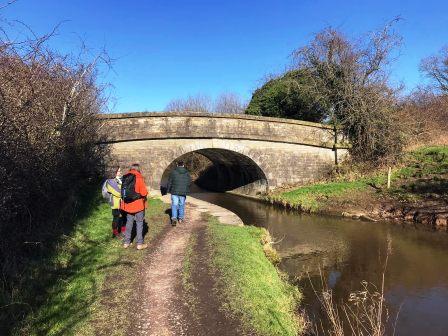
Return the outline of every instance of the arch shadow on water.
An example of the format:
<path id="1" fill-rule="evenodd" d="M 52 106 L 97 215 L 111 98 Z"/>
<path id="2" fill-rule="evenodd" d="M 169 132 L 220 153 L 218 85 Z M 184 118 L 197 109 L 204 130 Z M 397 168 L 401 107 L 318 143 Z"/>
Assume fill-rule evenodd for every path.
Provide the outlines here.
<path id="1" fill-rule="evenodd" d="M 265 174 L 259 166 L 249 157 L 240 153 L 226 149 L 216 148 L 206 148 L 190 152 L 182 155 L 168 165 L 163 174 L 160 183 L 162 195 L 165 193 L 169 175 L 176 166 L 176 161 L 184 161 L 187 169 L 190 171 L 192 178 L 196 185 L 203 189 L 216 192 L 222 192 L 233 191 L 245 194 L 261 194 L 266 192 L 268 187 L 268 182 Z"/>

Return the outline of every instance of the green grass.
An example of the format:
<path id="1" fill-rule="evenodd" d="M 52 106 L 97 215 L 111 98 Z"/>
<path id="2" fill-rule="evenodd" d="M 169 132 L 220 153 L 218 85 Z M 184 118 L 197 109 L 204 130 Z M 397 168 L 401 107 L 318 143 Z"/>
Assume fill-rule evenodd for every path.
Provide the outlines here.
<path id="1" fill-rule="evenodd" d="M 392 188 L 386 191 L 387 195 L 395 198 L 401 201 L 407 201 L 416 202 L 430 195 L 434 196 L 445 197 L 448 193 L 448 146 L 433 146 L 419 149 L 415 151 L 408 153 L 404 158 L 401 166 L 394 170 L 392 177 Z"/>
<path id="2" fill-rule="evenodd" d="M 385 169 L 361 176 L 354 180 L 345 180 L 344 176 L 340 177 L 335 181 L 323 182 L 298 188 L 290 191 L 273 194 L 266 198 L 271 202 L 288 206 L 292 208 L 308 212 L 316 212 L 325 208 L 326 203 L 354 192 L 366 191 L 371 185 L 385 196 L 396 197 L 409 200 L 414 199 L 418 199 L 421 195 L 431 191 L 438 193 L 446 192 L 448 188 L 448 182 L 447 178 L 448 170 L 448 146 L 434 146 L 430 147 L 425 147 L 405 154 L 400 162 L 392 170 L 391 181 L 392 189 L 385 189 L 387 182 L 387 173 Z"/>
<path id="3" fill-rule="evenodd" d="M 254 227 L 239 227 L 219 224 L 216 218 L 211 217 L 207 233 L 208 241 L 212 255 L 211 263 L 217 274 L 218 290 L 224 309 L 233 316 L 241 321 L 243 327 L 247 333 L 262 336 L 273 336 L 280 335 L 285 336 L 298 334 L 301 327 L 299 318 L 294 313 L 300 298 L 300 292 L 285 280 L 276 268 L 265 256 L 261 242 L 265 233 L 262 229 Z"/>
<path id="4" fill-rule="evenodd" d="M 310 212 L 314 212 L 320 209 L 322 202 L 331 197 L 339 196 L 349 191 L 366 189 L 367 185 L 366 181 L 360 180 L 362 181 L 331 182 L 311 185 L 300 188 L 277 195 L 273 195 L 269 197 L 270 200 L 276 202 L 286 204 L 299 210 Z"/>
<path id="5" fill-rule="evenodd" d="M 182 276 L 182 282 L 184 290 L 188 292 L 191 290 L 192 283 L 192 265 L 193 253 L 194 253 L 193 249 L 196 244 L 197 238 L 197 234 L 193 233 L 190 238 L 186 249 L 182 267 L 183 267 Z"/>
<path id="6" fill-rule="evenodd" d="M 435 175 L 448 174 L 448 146 L 434 146 L 430 147 L 425 147 L 414 151 L 407 154 L 403 160 L 403 166 L 395 172 L 394 177 L 399 178 L 423 177 L 430 175 Z"/>
<path id="7" fill-rule="evenodd" d="M 188 307 L 190 311 L 192 318 L 198 321 L 200 319 L 198 310 L 197 309 L 198 304 L 198 300 L 195 287 L 193 281 L 193 266 L 195 255 L 194 247 L 196 246 L 197 241 L 198 237 L 197 233 L 192 233 L 188 242 L 185 253 L 182 266 L 182 285 L 184 292 L 185 298 L 189 303 Z"/>
<path id="8" fill-rule="evenodd" d="M 45 269 L 48 275 L 46 279 L 30 277 L 29 282 L 40 282 L 44 281 L 47 285 L 44 293 L 36 292 L 37 296 L 41 295 L 41 305 L 30 314 L 20 330 L 16 331 L 16 335 L 125 335 L 128 301 L 136 280 L 137 266 L 145 254 L 134 249 L 122 249 L 120 241 L 111 239 L 111 212 L 108 205 L 96 199 L 95 204 L 88 216 L 78 221 L 72 234 L 63 238 L 59 243 L 55 254 L 50 258 L 40 260 L 34 265 L 35 269 Z M 162 229 L 165 206 L 158 200 L 150 200 L 146 218 L 149 225 L 146 241 L 152 240 Z"/>

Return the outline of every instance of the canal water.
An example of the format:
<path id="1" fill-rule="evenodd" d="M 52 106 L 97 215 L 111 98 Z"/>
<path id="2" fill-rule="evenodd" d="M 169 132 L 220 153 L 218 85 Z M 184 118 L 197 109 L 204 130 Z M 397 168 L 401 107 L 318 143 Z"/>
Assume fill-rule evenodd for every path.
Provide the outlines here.
<path id="1" fill-rule="evenodd" d="M 322 276 L 330 287 L 337 302 L 346 301 L 351 292 L 363 289 L 361 282 L 366 281 L 380 287 L 388 241 L 392 248 L 385 274 L 385 295 L 390 317 L 388 335 L 391 335 L 395 324 L 395 335 L 414 336 L 448 336 L 448 235 L 389 223 L 376 223 L 322 216 L 301 214 L 235 195 L 219 193 L 201 193 L 192 196 L 226 208 L 236 213 L 245 224 L 268 228 L 276 243 L 275 247 L 283 258 L 280 268 L 297 281 L 305 296 L 303 304 L 308 314 L 312 318 L 319 315 L 319 303 L 312 287 L 319 292 Z"/>

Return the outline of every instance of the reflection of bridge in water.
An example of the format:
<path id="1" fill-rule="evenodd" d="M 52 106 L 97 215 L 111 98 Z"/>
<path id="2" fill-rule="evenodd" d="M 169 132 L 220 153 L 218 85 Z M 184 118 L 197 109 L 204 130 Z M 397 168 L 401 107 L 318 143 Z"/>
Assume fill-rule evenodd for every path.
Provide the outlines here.
<path id="1" fill-rule="evenodd" d="M 151 113 L 103 114 L 104 129 L 108 137 L 106 142 L 111 144 L 113 161 L 111 165 L 127 166 L 133 161 L 141 163 L 152 188 L 159 188 L 164 182 L 176 159 L 183 159 L 196 179 L 197 184 L 209 190 L 226 191 L 232 190 L 247 194 L 255 194 L 287 184 L 300 184 L 317 179 L 332 169 L 337 157 L 346 154 L 346 149 L 336 144 L 334 133 L 330 127 L 320 124 L 301 121 L 241 115 Z"/>

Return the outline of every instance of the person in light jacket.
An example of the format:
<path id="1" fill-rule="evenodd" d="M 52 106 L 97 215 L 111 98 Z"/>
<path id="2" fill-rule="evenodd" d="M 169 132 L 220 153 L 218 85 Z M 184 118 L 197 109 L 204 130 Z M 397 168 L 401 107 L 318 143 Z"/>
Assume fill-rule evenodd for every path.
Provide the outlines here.
<path id="1" fill-rule="evenodd" d="M 121 179 L 122 175 L 119 167 L 116 171 L 115 177 L 107 180 L 105 185 L 107 191 L 110 195 L 110 204 L 112 212 L 112 237 L 118 237 L 124 234 L 125 230 L 125 226 L 123 226 L 123 215 L 120 209 L 121 195 L 121 186 L 122 182 Z"/>

